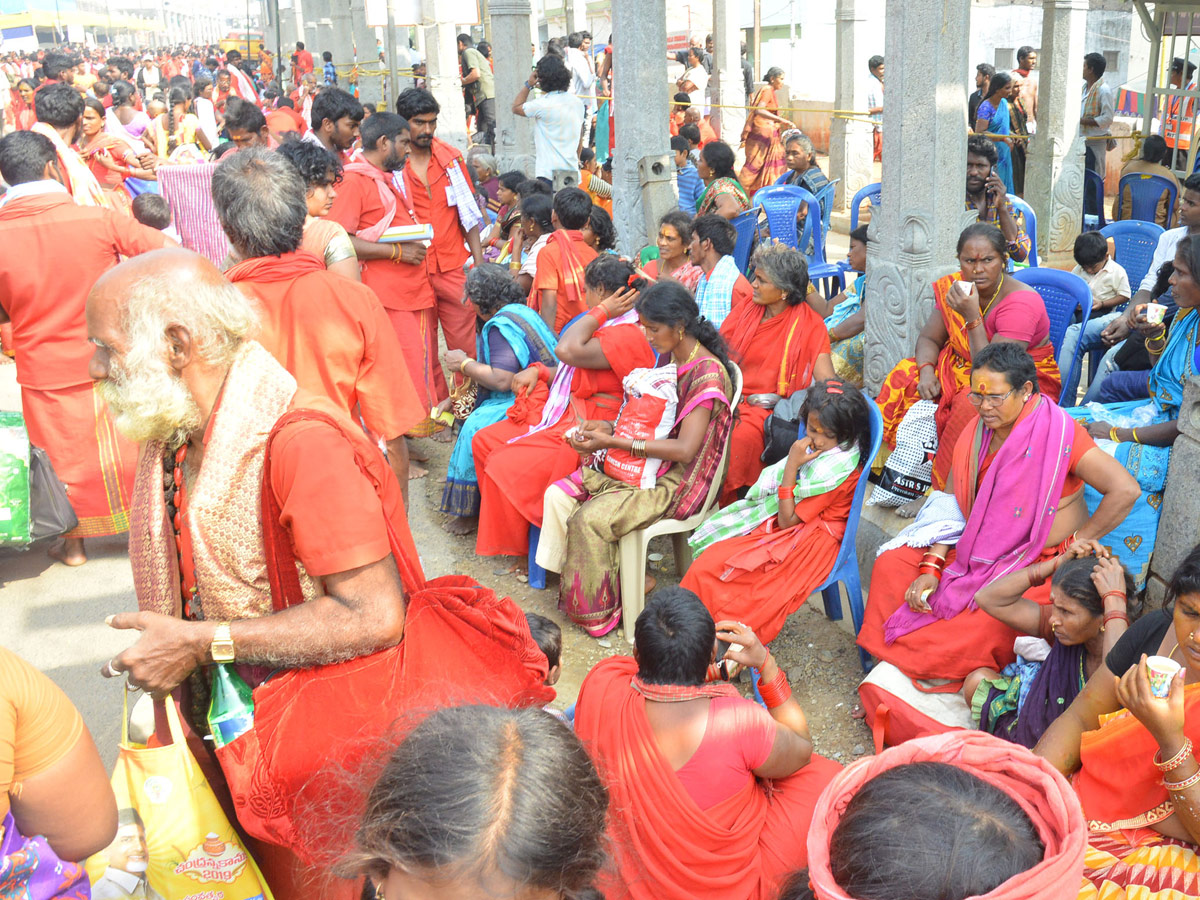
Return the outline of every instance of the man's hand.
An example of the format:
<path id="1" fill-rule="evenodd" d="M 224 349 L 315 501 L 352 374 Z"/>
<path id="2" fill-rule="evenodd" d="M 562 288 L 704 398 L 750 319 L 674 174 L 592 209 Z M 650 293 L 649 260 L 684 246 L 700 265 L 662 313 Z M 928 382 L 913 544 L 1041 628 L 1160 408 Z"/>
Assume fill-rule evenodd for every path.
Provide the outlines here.
<path id="1" fill-rule="evenodd" d="M 158 696 L 166 695 L 185 680 L 190 673 L 206 662 L 213 626 L 186 621 L 154 612 L 118 613 L 107 618 L 106 623 L 114 629 L 134 629 L 142 633 L 133 645 L 109 661 L 101 671 L 105 678 L 128 674 L 129 688 L 143 690 Z"/>
<path id="2" fill-rule="evenodd" d="M 415 265 L 423 262 L 427 254 L 427 250 L 424 244 L 418 241 L 404 242 L 397 262 L 411 264 Z"/>
<path id="3" fill-rule="evenodd" d="M 1105 346 L 1110 347 L 1127 338 L 1132 329 L 1128 314 L 1120 316 L 1105 326 L 1101 333 L 1101 339 Z"/>

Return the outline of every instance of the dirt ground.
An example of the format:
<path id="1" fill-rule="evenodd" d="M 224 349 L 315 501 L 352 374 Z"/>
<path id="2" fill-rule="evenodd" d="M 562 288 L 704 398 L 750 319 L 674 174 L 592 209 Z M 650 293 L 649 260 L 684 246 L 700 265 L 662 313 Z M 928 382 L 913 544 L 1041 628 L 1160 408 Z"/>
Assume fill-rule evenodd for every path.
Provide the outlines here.
<path id="1" fill-rule="evenodd" d="M 447 517 L 437 511 L 451 444 L 425 439 L 413 442 L 413 449 L 429 456 L 427 477 L 410 482 L 410 522 L 426 573 L 431 576 L 455 573 L 470 575 L 483 584 L 514 598 L 522 608 L 554 619 L 563 629 L 563 673 L 557 685 L 558 699 L 555 705 L 563 709 L 575 702 L 581 682 L 591 667 L 605 657 L 632 652 L 621 628 L 599 640 L 589 637 L 557 610 L 557 576 L 549 572 L 546 590 L 536 590 L 507 570 L 517 561 L 510 557 L 476 557 L 474 550 L 474 534 L 464 537 L 450 535 L 440 526 Z M 857 650 L 849 630 L 826 618 L 819 597 L 815 596 L 792 616 L 770 647 L 777 661 L 787 672 L 796 695 L 806 713 L 818 753 L 844 763 L 872 751 L 869 729 L 851 714 L 858 703 L 856 688 L 862 676 Z M 671 543 L 668 538 L 655 538 L 649 552 L 662 554 L 663 559 L 649 564 L 660 585 L 676 583 Z M 748 675 L 740 689 L 750 692 Z"/>

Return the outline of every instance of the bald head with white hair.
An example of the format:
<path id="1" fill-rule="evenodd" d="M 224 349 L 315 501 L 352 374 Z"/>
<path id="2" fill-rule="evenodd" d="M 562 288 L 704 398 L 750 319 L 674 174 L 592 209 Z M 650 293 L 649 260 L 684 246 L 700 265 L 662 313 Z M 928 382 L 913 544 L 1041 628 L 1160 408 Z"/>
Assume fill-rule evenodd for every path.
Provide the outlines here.
<path id="1" fill-rule="evenodd" d="M 95 348 L 88 370 L 110 408 L 117 428 L 133 442 L 161 441 L 172 447 L 199 440 L 235 356 L 257 328 L 259 318 L 253 305 L 208 259 L 190 251 L 175 248 L 155 251 L 126 260 L 100 277 L 89 294 L 86 312 L 89 339 Z"/>

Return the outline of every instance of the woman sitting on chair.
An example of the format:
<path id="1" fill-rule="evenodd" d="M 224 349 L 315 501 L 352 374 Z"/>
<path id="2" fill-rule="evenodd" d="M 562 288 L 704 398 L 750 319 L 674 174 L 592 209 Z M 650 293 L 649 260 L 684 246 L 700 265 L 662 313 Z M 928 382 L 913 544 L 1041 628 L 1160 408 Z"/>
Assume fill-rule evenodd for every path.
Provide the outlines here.
<path id="1" fill-rule="evenodd" d="M 753 301 L 736 305 L 722 324 L 721 333 L 743 372 L 743 393 L 733 434 L 729 467 L 722 491 L 722 506 L 736 500 L 738 491 L 755 483 L 762 469 L 761 455 L 765 447 L 764 424 L 774 406 L 782 399 L 808 387 L 814 381 L 836 378 L 830 357 L 830 342 L 822 318 L 805 300 L 810 288 L 805 257 L 799 251 L 779 244 L 767 244 L 756 250 Z"/>
<path id="2" fill-rule="evenodd" d="M 839 552 L 863 463 L 869 463 L 871 423 L 867 401 L 859 390 L 840 381 L 815 382 L 799 412 L 808 433 L 793 444 L 787 457 L 764 470 L 745 498 L 707 518 L 688 541 L 696 557 L 680 584 L 698 594 L 715 618 L 743 621 L 767 644 L 776 637 L 786 620 L 828 577 Z"/>
<path id="3" fill-rule="evenodd" d="M 782 875 L 807 861 L 806 840 L 817 797 L 841 767 L 815 754 L 804 713 L 787 684 L 786 676 L 749 627 L 732 621 L 716 622 L 692 593 L 676 586 L 659 591 L 637 618 L 635 657 L 618 656 L 603 660 L 589 672 L 580 690 L 575 726 L 611 793 L 609 836 L 614 862 L 598 885 L 606 897 L 636 900 L 692 900 L 696 898 L 751 900 L 774 897 Z M 766 711 L 726 682 L 705 683 L 717 659 L 758 669 Z"/>
<path id="4" fill-rule="evenodd" d="M 934 492 L 911 526 L 881 548 L 874 565 L 859 646 L 913 678 L 958 680 L 985 666 L 999 671 L 1014 660 L 1013 645 L 1017 631 L 978 608 L 974 598 L 981 588 L 1018 568 L 1059 555 L 1078 539 L 1100 539 L 1122 521 L 1138 496 L 1138 485 L 1124 468 L 1098 447 L 1079 424 L 1039 391 L 1036 367 L 1028 352 L 1010 340 L 984 346 L 975 356 L 967 399 L 978 415 L 965 425 L 954 449 L 949 493 Z M 1085 483 L 1103 495 L 1091 517 L 1082 495 Z M 1024 593 L 1032 599 L 1045 604 L 1049 590 L 1039 584 Z"/>
<path id="5" fill-rule="evenodd" d="M 1094 892 L 1078 896 L 1157 897 L 1200 895 L 1200 764 L 1193 746 L 1200 744 L 1200 546 L 1184 558 L 1167 588 L 1164 609 L 1145 615 L 1129 628 L 1106 658 L 1106 668 L 1089 680 L 1069 708 L 1051 724 L 1034 750 L 1062 773 L 1070 775 L 1088 824 L 1090 850 L 1083 874 Z M 1148 657 L 1169 657 L 1179 668 L 1174 677 L 1163 678 L 1166 697 L 1153 694 L 1147 664 Z"/>
<path id="6" fill-rule="evenodd" d="M 638 440 L 615 436 L 611 422 L 584 422 L 564 439 L 585 458 L 601 450 L 615 450 L 668 463 L 659 469 L 654 487 L 638 487 L 588 465 L 547 488 L 537 561 L 544 569 L 561 573 L 559 608 L 591 635 L 598 638 L 616 627 L 621 617 L 618 543 L 623 536 L 664 518 L 685 519 L 703 509 L 714 479 L 719 479 L 732 417 L 730 408 L 734 370 L 723 339 L 708 321 L 701 318 L 693 297 L 682 285 L 667 281 L 645 288 L 637 302 L 639 320 L 662 365 L 677 369 L 677 402 L 674 425 L 666 439 Z"/>
<path id="7" fill-rule="evenodd" d="M 1049 320 L 1042 297 L 1005 272 L 1007 244 L 1001 231 L 991 224 L 975 223 L 963 230 L 958 241 L 957 254 L 961 271 L 941 278 L 932 285 L 937 306 L 917 338 L 915 357 L 903 360 L 889 373 L 877 400 L 884 416 L 884 439 L 894 447 L 897 428 L 912 405 L 919 400 L 937 400 L 938 451 L 933 466 L 933 487 L 939 491 L 945 486 L 957 438 L 976 411 L 968 401 L 972 358 L 991 343 L 1008 341 L 1027 349 L 1036 364 L 1038 392 L 1056 402 L 1062 384 L 1049 337 Z M 900 516 L 913 517 L 923 501 L 920 497 L 900 509 Z"/>
<path id="8" fill-rule="evenodd" d="M 657 239 L 658 257 L 647 262 L 642 271 L 649 277 L 656 280 L 675 280 L 694 293 L 702 271 L 697 265 L 689 260 L 688 252 L 692 241 L 692 217 L 678 210 L 673 210 L 661 218 Z"/>
<path id="9" fill-rule="evenodd" d="M 721 141 L 711 141 L 701 148 L 697 171 L 706 186 L 697 203 L 697 215 L 716 214 L 731 220 L 750 208 L 750 199 L 734 173 L 735 153 L 727 144 Z"/>
<path id="10" fill-rule="evenodd" d="M 495 264 L 487 263 L 470 269 L 466 277 L 465 296 L 476 312 L 478 327 L 476 359 L 472 359 L 460 350 L 449 350 L 442 355 L 442 364 L 477 388 L 476 405 L 463 422 L 451 455 L 440 510 L 453 516 L 444 526 L 451 534 L 467 534 L 476 527 L 480 504 L 480 497 L 472 445 L 474 435 L 481 429 L 504 419 L 515 398 L 512 386 L 515 374 L 533 363 L 549 366 L 558 365 L 554 350 L 558 340 L 539 315 L 525 305 L 525 294 L 505 269 Z M 451 409 L 452 400 L 448 398 L 439 405 L 438 412 Z"/>
<path id="11" fill-rule="evenodd" d="M 966 677 L 963 693 L 982 730 L 1031 748 L 1054 719 L 1064 712 L 1128 627 L 1135 600 L 1132 578 L 1106 548 L 1094 540 L 1078 540 L 1057 558 L 1039 562 L 994 581 L 976 593 L 978 607 L 1022 634 L 1042 639 L 1052 646 L 1043 661 L 1027 661 L 1022 657 L 1001 672 L 989 668 L 981 669 Z M 1021 595 L 1032 586 L 1051 580 L 1049 605 L 1041 605 Z"/>

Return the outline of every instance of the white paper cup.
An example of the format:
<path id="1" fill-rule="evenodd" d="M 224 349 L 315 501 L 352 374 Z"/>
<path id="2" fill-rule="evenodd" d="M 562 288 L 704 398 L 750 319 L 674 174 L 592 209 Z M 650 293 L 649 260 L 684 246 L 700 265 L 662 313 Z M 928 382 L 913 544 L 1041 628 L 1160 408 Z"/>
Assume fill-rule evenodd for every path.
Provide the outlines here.
<path id="1" fill-rule="evenodd" d="M 1164 699 L 1169 695 L 1171 681 L 1182 667 L 1179 663 L 1168 657 L 1156 656 L 1147 657 L 1146 666 L 1152 695 L 1157 698 Z"/>
<path id="2" fill-rule="evenodd" d="M 1147 303 L 1145 310 L 1146 321 L 1152 325 L 1159 325 L 1163 323 L 1167 308 L 1165 305 L 1157 303 Z"/>

